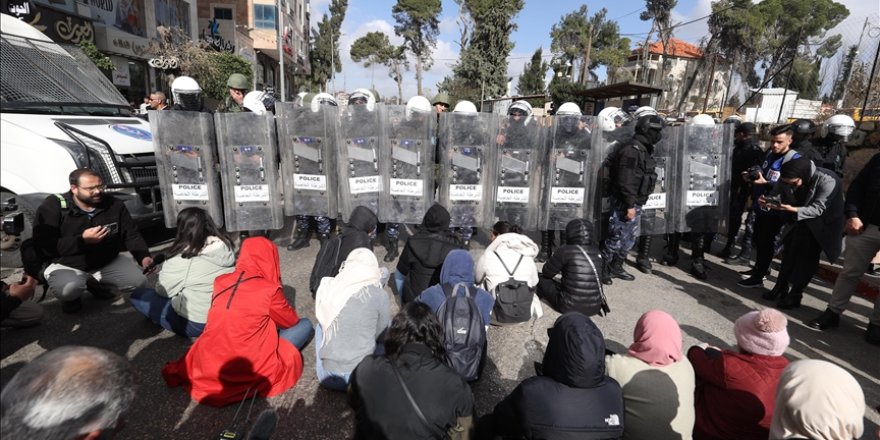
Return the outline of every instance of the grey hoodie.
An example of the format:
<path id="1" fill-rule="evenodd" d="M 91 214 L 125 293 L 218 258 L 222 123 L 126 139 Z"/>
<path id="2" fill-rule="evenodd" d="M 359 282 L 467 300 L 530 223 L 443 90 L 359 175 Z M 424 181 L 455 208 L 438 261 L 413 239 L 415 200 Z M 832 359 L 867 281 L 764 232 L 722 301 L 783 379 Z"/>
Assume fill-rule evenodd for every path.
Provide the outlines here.
<path id="1" fill-rule="evenodd" d="M 228 247 L 218 237 L 212 236 L 207 239 L 204 247 L 196 257 L 185 259 L 178 255 L 167 260 L 163 265 L 158 277 L 156 288 L 159 295 L 171 298 L 172 306 L 176 313 L 192 322 L 201 323 L 206 323 L 208 311 L 210 307 L 214 279 L 220 275 L 233 272 L 235 263 L 235 255 L 233 250 Z"/>

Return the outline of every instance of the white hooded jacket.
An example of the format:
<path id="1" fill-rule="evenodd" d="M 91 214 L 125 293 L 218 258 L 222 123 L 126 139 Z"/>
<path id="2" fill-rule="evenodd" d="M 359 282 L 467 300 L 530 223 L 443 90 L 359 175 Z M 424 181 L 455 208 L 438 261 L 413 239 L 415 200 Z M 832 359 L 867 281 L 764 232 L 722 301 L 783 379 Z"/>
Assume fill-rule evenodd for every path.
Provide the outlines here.
<path id="1" fill-rule="evenodd" d="M 498 236 L 490 243 L 485 252 L 476 263 L 475 274 L 477 284 L 481 284 L 487 291 L 492 292 L 497 284 L 507 281 L 510 277 L 504 266 L 511 271 L 516 266 L 520 256 L 524 257 L 512 276 L 516 280 L 526 282 L 532 289 L 538 284 L 539 278 L 537 267 L 534 260 L 539 251 L 538 245 L 525 235 L 514 233 L 507 233 Z M 499 255 L 504 263 L 499 260 Z"/>

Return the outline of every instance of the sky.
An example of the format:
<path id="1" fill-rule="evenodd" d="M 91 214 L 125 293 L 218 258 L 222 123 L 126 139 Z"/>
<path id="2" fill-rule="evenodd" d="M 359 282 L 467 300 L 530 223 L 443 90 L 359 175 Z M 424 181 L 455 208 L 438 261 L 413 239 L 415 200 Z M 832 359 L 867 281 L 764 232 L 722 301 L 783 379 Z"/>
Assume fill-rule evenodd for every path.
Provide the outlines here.
<path id="1" fill-rule="evenodd" d="M 403 41 L 393 33 L 394 21 L 390 11 L 397 0 L 349 0 L 340 40 L 340 55 L 343 60 L 343 71 L 335 77 L 335 89 L 349 91 L 362 87 L 375 87 L 382 97 L 396 96 L 397 88 L 384 65 L 367 68 L 352 61 L 348 53 L 353 41 L 371 31 L 383 31 L 395 45 Z M 515 94 L 517 78 L 536 49 L 543 48 L 545 60 L 550 61 L 550 29 L 562 16 L 579 8 L 584 0 L 525 0 L 525 7 L 514 19 L 518 27 L 511 37 L 514 47 L 509 57 L 508 75 L 514 79 L 511 90 Z M 423 74 L 424 94 L 430 97 L 437 91 L 436 84 L 449 74 L 459 54 L 458 5 L 452 0 L 442 0 L 442 9 L 436 48 L 433 52 L 434 66 Z M 850 9 L 850 16 L 828 34 L 840 33 L 843 37 L 843 48 L 857 43 L 866 17 L 870 21 L 860 49 L 860 58 L 866 61 L 872 60 L 880 37 L 880 3 L 876 0 L 836 0 Z M 629 37 L 635 43 L 643 40 L 650 29 L 650 21 L 640 21 L 639 14 L 645 6 L 642 0 L 595 0 L 587 3 L 589 16 L 604 7 L 608 10 L 607 17 L 618 22 L 622 33 Z M 673 24 L 683 23 L 709 15 L 711 8 L 711 0 L 680 0 L 673 11 Z M 706 20 L 702 20 L 675 28 L 674 37 L 697 44 L 708 35 Z M 830 61 L 825 63 L 820 72 L 828 78 L 823 85 L 823 91 L 829 88 L 843 55 L 842 51 Z M 311 19 L 313 28 L 327 9 L 331 0 L 311 0 Z M 411 68 L 404 76 L 403 90 L 404 100 L 416 94 L 415 70 Z M 604 69 L 600 69 L 597 73 L 604 80 Z"/>

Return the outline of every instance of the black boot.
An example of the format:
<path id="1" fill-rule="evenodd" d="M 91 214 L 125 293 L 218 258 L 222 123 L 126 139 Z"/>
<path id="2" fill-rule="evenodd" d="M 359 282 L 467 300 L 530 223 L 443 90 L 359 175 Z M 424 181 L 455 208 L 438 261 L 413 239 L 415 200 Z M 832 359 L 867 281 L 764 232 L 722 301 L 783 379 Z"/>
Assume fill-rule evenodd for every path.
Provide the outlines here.
<path id="1" fill-rule="evenodd" d="M 602 267 L 603 269 L 600 279 L 601 282 L 606 285 L 612 285 L 613 281 L 611 275 L 611 269 L 610 265 L 607 261 L 603 261 Z"/>
<path id="2" fill-rule="evenodd" d="M 791 290 L 788 294 L 782 297 L 777 304 L 777 308 L 781 310 L 795 309 L 799 307 L 801 303 L 802 297 L 802 289 L 795 288 Z"/>
<path id="3" fill-rule="evenodd" d="M 836 313 L 830 309 L 826 308 L 822 315 L 810 321 L 807 325 L 810 328 L 822 331 L 832 328 L 840 327 L 840 314 Z"/>
<path id="4" fill-rule="evenodd" d="M 399 256 L 398 245 L 398 238 L 387 238 L 386 249 L 387 253 L 383 260 L 386 262 L 391 262 L 395 260 Z"/>
<path id="5" fill-rule="evenodd" d="M 541 231 L 541 242 L 540 251 L 538 255 L 536 256 L 535 261 L 541 263 L 546 262 L 549 258 L 552 252 L 553 239 L 556 231 Z"/>
<path id="6" fill-rule="evenodd" d="M 610 265 L 610 271 L 612 277 L 620 279 L 627 281 L 632 281 L 636 278 L 633 275 L 625 271 L 623 264 L 624 260 L 622 258 L 615 256 L 612 261 Z"/>
<path id="7" fill-rule="evenodd" d="M 310 235 L 312 234 L 307 230 L 303 231 L 297 230 L 295 233 L 293 242 L 287 246 L 287 251 L 294 251 L 302 248 L 309 247 Z"/>
<path id="8" fill-rule="evenodd" d="M 675 266 L 677 263 L 679 258 L 679 254 L 680 234 L 676 233 L 668 234 L 666 250 L 667 249 L 666 255 L 665 253 L 660 263 L 666 266 Z"/>
<path id="9" fill-rule="evenodd" d="M 734 256 L 725 259 L 725 264 L 736 265 L 748 265 L 750 260 L 751 247 L 745 244 L 740 251 Z"/>
<path id="10" fill-rule="evenodd" d="M 706 235 L 704 234 L 696 234 L 693 239 L 691 246 L 692 248 L 691 257 L 692 265 L 690 271 L 691 275 L 700 280 L 706 280 L 707 278 L 704 256 L 705 249 Z"/>
<path id="11" fill-rule="evenodd" d="M 650 252 L 652 240 L 652 235 L 647 235 L 639 238 L 638 245 L 638 252 L 636 260 L 636 268 L 640 271 L 646 274 L 652 274 L 652 264 L 650 260 Z"/>
<path id="12" fill-rule="evenodd" d="M 767 292 L 765 292 L 762 296 L 763 299 L 771 301 L 777 301 L 784 297 L 788 294 L 789 288 L 788 284 L 783 282 L 784 283 L 777 282 L 773 289 Z"/>
<path id="13" fill-rule="evenodd" d="M 734 244 L 733 241 L 735 240 L 728 239 L 728 240 L 724 248 L 719 252 L 717 256 L 722 259 L 727 259 L 731 257 L 732 255 L 733 248 Z"/>
<path id="14" fill-rule="evenodd" d="M 318 236 L 319 242 L 322 247 L 330 238 L 330 237 L 329 233 L 320 233 L 319 231 Z"/>

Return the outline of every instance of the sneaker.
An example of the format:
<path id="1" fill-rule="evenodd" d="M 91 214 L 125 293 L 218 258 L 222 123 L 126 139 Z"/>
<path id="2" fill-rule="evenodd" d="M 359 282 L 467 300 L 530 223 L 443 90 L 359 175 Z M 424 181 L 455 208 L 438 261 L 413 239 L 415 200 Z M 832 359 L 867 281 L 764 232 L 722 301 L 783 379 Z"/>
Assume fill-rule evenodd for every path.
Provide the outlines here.
<path id="1" fill-rule="evenodd" d="M 755 277 L 753 276 L 740 281 L 737 284 L 738 286 L 748 288 L 763 288 L 763 277 Z"/>
<path id="2" fill-rule="evenodd" d="M 830 309 L 826 309 L 820 316 L 808 322 L 807 326 L 812 329 L 823 331 L 832 328 L 838 327 L 840 323 L 840 315 Z"/>
<path id="3" fill-rule="evenodd" d="M 76 298 L 76 299 L 68 301 L 62 301 L 61 304 L 62 312 L 66 314 L 71 314 L 76 313 L 82 309 L 82 302 L 80 298 Z"/>
<path id="4" fill-rule="evenodd" d="M 880 325 L 872 324 L 874 323 L 869 323 L 865 335 L 865 339 L 869 344 L 880 346 Z"/>

